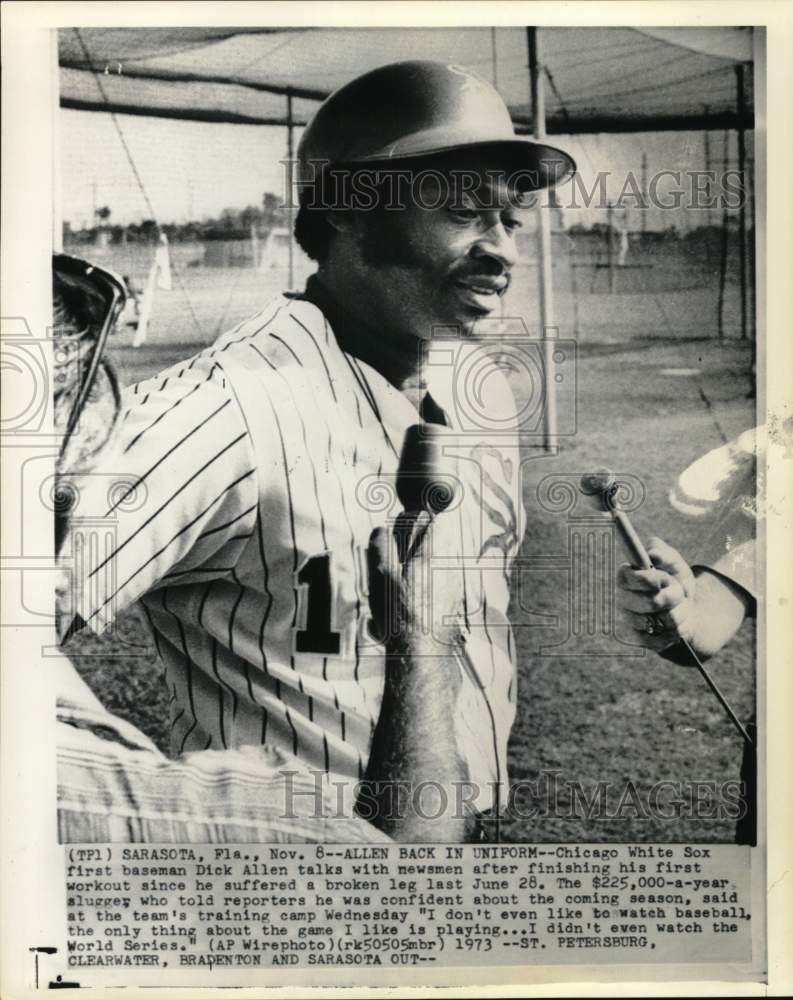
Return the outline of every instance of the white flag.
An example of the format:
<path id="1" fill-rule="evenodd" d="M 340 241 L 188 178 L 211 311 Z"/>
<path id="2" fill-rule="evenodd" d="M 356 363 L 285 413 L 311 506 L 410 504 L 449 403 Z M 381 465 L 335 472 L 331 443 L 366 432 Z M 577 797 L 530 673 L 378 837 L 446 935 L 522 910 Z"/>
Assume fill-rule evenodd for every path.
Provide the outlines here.
<path id="1" fill-rule="evenodd" d="M 158 268 L 158 272 L 157 288 L 164 290 L 172 290 L 172 284 L 171 269 L 167 237 L 164 233 L 160 233 L 160 243 L 157 248 L 155 258 L 155 262 Z"/>
<path id="2" fill-rule="evenodd" d="M 148 323 L 152 311 L 155 292 L 158 283 L 157 279 L 160 268 L 158 260 L 159 248 L 148 275 L 140 307 L 138 319 L 132 346 L 137 347 L 141 346 L 146 340 Z"/>

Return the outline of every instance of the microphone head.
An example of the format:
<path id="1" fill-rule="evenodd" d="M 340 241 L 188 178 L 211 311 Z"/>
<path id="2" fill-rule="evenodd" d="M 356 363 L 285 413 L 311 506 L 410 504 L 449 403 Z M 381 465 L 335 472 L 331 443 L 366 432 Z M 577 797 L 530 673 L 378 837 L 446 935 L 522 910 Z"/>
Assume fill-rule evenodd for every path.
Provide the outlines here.
<path id="1" fill-rule="evenodd" d="M 614 474 L 607 469 L 600 469 L 582 476 L 580 482 L 580 491 L 586 495 L 593 495 L 602 494 L 613 488 L 615 484 Z"/>

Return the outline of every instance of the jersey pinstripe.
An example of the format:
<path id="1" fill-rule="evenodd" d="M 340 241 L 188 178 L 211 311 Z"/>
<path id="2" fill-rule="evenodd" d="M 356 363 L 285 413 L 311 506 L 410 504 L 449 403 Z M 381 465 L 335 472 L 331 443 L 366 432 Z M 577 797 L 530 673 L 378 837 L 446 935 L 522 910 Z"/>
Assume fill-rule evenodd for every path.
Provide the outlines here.
<path id="1" fill-rule="evenodd" d="M 171 736 L 175 752 L 268 743 L 337 779 L 362 777 L 379 710 L 384 678 L 383 649 L 369 637 L 365 551 L 372 529 L 399 513 L 392 486 L 405 429 L 420 419 L 413 404 L 370 367 L 342 351 L 323 313 L 310 302 L 282 296 L 202 353 L 128 390 L 115 444 L 103 467 L 125 483 L 108 492 L 106 475 L 81 482 L 80 512 L 107 526 L 113 540 L 103 553 L 85 547 L 75 609 L 94 631 L 102 631 L 119 611 L 140 598 L 164 666 L 171 697 Z M 484 788 L 478 806 L 490 806 L 493 780 L 506 775 L 506 742 L 514 715 L 515 690 L 511 635 L 506 617 L 509 566 L 521 535 L 518 453 L 467 437 L 456 446 L 466 490 L 459 509 L 460 553 L 448 554 L 449 564 L 464 564 L 466 648 L 479 682 L 465 679 L 456 714 L 457 739 L 472 776 Z M 449 385 L 439 376 L 432 395 L 449 413 L 454 404 Z M 77 545 L 81 519 L 75 519 L 73 545 Z"/>

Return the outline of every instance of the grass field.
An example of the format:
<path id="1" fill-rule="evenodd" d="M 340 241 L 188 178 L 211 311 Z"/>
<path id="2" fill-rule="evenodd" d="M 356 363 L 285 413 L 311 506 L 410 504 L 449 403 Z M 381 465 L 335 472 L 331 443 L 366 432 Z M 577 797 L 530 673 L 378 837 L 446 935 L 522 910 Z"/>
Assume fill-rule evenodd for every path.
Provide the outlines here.
<path id="1" fill-rule="evenodd" d="M 602 466 L 641 477 L 647 500 L 632 518 L 642 536 L 661 535 L 695 561 L 701 527 L 677 514 L 667 502 L 668 488 L 690 461 L 754 424 L 754 402 L 747 398 L 752 357 L 748 341 L 713 339 L 715 320 L 711 302 L 705 309 L 701 290 L 652 297 L 638 290 L 618 296 L 586 295 L 575 306 L 588 320 L 579 339 L 576 389 L 577 431 L 550 457 L 525 442 L 529 461 L 524 493 L 528 516 L 522 555 L 528 564 L 512 602 L 519 656 L 519 709 L 509 748 L 512 781 L 536 781 L 543 773 L 556 772 L 558 784 L 577 781 L 591 797 L 599 782 L 614 783 L 614 805 L 630 782 L 643 797 L 658 781 L 722 783 L 738 779 L 742 749 L 740 740 L 696 671 L 675 667 L 653 654 L 624 656 L 602 655 L 614 645 L 605 639 L 575 656 L 549 655 L 548 648 L 564 640 L 569 622 L 567 570 L 560 567 L 568 552 L 567 515 L 549 513 L 536 501 L 536 484 L 551 472 L 574 475 Z M 114 336 L 111 351 L 124 383 L 131 383 L 193 353 L 217 333 L 265 304 L 271 293 L 283 287 L 284 273 L 224 272 L 200 277 L 185 271 L 191 307 L 202 323 L 198 333 L 182 292 L 160 293 L 148 343 L 133 351 L 128 332 Z M 113 638 L 78 637 L 69 649 L 82 674 L 111 709 L 136 723 L 164 747 L 166 700 L 158 666 L 135 608 L 126 614 Z M 569 795 L 563 790 L 557 815 L 509 821 L 504 839 L 530 841 L 731 841 L 735 825 L 728 817 L 702 818 L 642 816 L 628 803 L 620 817 L 590 819 L 564 815 Z M 744 722 L 754 715 L 754 630 L 748 622 L 731 645 L 710 663 L 714 675 Z M 563 294 L 559 315 L 570 317 L 572 304 Z M 560 335 L 569 336 L 569 326 L 561 323 Z"/>

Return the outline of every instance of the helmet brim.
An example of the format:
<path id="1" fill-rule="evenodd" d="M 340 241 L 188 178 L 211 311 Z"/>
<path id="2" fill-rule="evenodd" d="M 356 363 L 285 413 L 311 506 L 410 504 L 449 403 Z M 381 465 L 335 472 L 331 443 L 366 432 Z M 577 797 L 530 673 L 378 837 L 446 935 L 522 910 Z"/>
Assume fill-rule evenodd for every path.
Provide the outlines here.
<path id="1" fill-rule="evenodd" d="M 483 166 L 488 170 L 503 171 L 515 188 L 527 193 L 557 187 L 569 180 L 576 170 L 576 162 L 563 150 L 526 137 L 516 136 L 510 139 L 467 141 L 458 134 L 453 136 L 445 129 L 435 129 L 409 136 L 397 143 L 331 166 L 353 168 L 357 165 L 378 166 L 386 167 L 408 161 L 441 160 L 447 168 L 454 166 L 455 154 L 465 154 L 466 160 L 481 157 Z"/>

